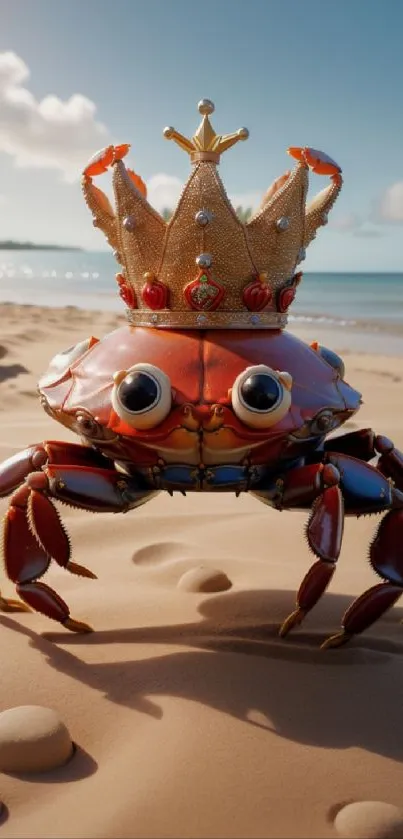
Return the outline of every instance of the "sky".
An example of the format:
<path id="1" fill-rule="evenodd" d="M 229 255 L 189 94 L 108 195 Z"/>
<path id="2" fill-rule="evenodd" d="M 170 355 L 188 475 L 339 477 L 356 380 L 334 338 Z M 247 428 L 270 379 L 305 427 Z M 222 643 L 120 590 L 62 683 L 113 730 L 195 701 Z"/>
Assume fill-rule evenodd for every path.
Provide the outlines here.
<path id="1" fill-rule="evenodd" d="M 228 133 L 246 125 L 250 132 L 249 140 L 225 152 L 219 171 L 233 204 L 257 207 L 269 184 L 293 164 L 286 151 L 289 146 L 310 146 L 331 156 L 343 169 L 344 185 L 327 227 L 322 229 L 308 251 L 304 271 L 403 271 L 403 0 L 286 0 L 200 0 L 199 4 L 181 0 L 0 0 L 0 238 L 75 245 L 94 250 L 109 249 L 100 231 L 94 229 L 80 190 L 80 173 L 93 154 L 110 143 L 132 143 L 127 163 L 147 182 L 150 202 L 159 210 L 175 204 L 190 171 L 189 156 L 163 137 L 162 129 L 169 124 L 190 138 L 201 120 L 196 107 L 200 98 L 210 98 L 217 108 L 211 120 L 217 133 Z M 311 175 L 312 195 L 328 184 L 326 176 Z M 96 184 L 109 193 L 108 176 L 102 176 Z"/>

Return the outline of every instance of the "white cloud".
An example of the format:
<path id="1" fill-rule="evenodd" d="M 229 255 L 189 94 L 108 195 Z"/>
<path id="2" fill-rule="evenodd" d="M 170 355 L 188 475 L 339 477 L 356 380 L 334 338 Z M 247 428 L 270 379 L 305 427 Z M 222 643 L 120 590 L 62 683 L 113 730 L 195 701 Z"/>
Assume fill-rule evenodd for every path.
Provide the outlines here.
<path id="1" fill-rule="evenodd" d="M 362 222 L 360 218 L 354 213 L 350 213 L 343 216 L 339 216 L 334 218 L 331 218 L 329 222 L 329 228 L 332 228 L 341 232 L 351 232 L 360 228 Z"/>
<path id="2" fill-rule="evenodd" d="M 23 61 L 15 52 L 0 52 L 0 150 L 9 154 L 14 158 L 16 166 L 23 168 L 34 167 L 54 169 L 62 172 L 64 179 L 70 181 L 75 179 L 94 152 L 108 143 L 108 132 L 105 126 L 96 120 L 96 105 L 80 93 L 75 93 L 65 102 L 54 95 L 48 95 L 39 101 L 23 84 L 30 77 L 30 70 Z"/>
<path id="3" fill-rule="evenodd" d="M 368 227 L 367 225 L 369 220 L 361 218 L 356 213 L 350 213 L 330 220 L 329 227 L 343 234 L 350 234 L 354 237 L 366 239 L 375 239 L 383 236 L 384 232 L 375 227 Z M 377 219 L 372 219 L 376 223 Z"/>
<path id="4" fill-rule="evenodd" d="M 403 222 L 403 181 L 399 181 L 390 186 L 384 193 L 381 199 L 379 207 L 379 215 L 382 220 L 388 222 Z"/>
<path id="5" fill-rule="evenodd" d="M 165 209 L 175 209 L 185 184 L 179 178 L 164 173 L 160 173 L 152 176 L 147 183 L 147 198 L 150 204 L 160 212 Z M 263 193 L 255 192 L 246 193 L 230 194 L 229 197 L 232 203 L 235 208 L 239 207 L 257 209 L 261 201 Z"/>
<path id="6" fill-rule="evenodd" d="M 147 181 L 147 199 L 152 206 L 159 211 L 166 209 L 174 209 L 176 206 L 183 188 L 183 183 L 179 178 L 161 173 L 153 176 Z"/>
<path id="7" fill-rule="evenodd" d="M 382 237 L 384 234 L 384 232 L 378 229 L 374 228 L 359 228 L 353 231 L 353 236 L 360 238 L 374 239 Z"/>
<path id="8" fill-rule="evenodd" d="M 260 192 L 256 191 L 252 191 L 247 193 L 243 193 L 229 194 L 230 201 L 235 208 L 239 207 L 243 207 L 245 209 L 251 208 L 253 211 L 257 210 L 261 202 L 265 192 L 265 189 Z"/>

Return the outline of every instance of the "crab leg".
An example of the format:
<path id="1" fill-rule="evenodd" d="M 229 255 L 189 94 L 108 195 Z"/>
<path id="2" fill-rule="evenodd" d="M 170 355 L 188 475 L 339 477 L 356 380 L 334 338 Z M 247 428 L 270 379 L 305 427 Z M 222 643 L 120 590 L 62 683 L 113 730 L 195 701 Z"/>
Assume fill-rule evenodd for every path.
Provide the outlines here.
<path id="1" fill-rule="evenodd" d="M 398 601 L 403 592 L 403 456 L 386 437 L 374 437 L 374 454 L 381 454 L 375 471 L 386 481 L 389 489 L 391 510 L 385 515 L 380 524 L 370 548 L 370 561 L 374 570 L 385 581 L 372 587 L 356 598 L 343 616 L 340 632 L 330 636 L 321 647 L 325 649 L 342 646 L 355 635 L 367 629 Z M 392 479 L 396 486 L 391 486 L 389 479 Z"/>
<path id="2" fill-rule="evenodd" d="M 62 567 L 77 575 L 96 578 L 94 574 L 83 567 L 71 561 L 70 543 L 67 534 L 51 501 L 40 492 L 46 477 L 42 471 L 29 476 L 27 482 L 14 493 L 10 501 L 10 506 L 4 521 L 3 548 L 5 566 L 8 576 L 16 585 L 17 592 L 24 602 L 19 604 L 14 600 L 15 608 L 25 608 L 27 604 L 64 623 L 69 628 L 84 632 L 86 625 L 72 621 L 69 616 L 69 609 L 62 599 L 45 584 L 37 582 L 47 571 L 52 558 Z M 2 599 L 1 607 L 8 611 L 14 602 Z"/>
<path id="3" fill-rule="evenodd" d="M 354 635 L 365 630 L 395 604 L 403 593 L 403 493 L 400 489 L 403 485 L 403 457 L 387 438 L 376 436 L 369 428 L 346 436 L 328 441 L 325 445 L 325 469 L 332 465 L 340 476 L 340 483 L 346 514 L 354 515 L 383 512 L 389 510 L 382 521 L 370 549 L 370 560 L 373 568 L 384 581 L 369 589 L 353 602 L 343 617 L 341 631 L 327 639 L 322 645 L 324 649 L 343 645 Z M 306 599 L 316 602 L 318 589 L 322 594 L 327 585 L 326 572 L 318 565 L 312 567 L 301 585 L 297 600 L 298 608 L 285 622 L 280 631 L 282 635 L 299 622 L 305 613 Z M 302 468 L 288 478 L 288 485 L 300 483 L 298 476 Z M 312 516 L 308 528 L 308 540 L 312 549 L 317 552 L 311 538 Z M 376 467 L 366 462 L 379 454 L 380 458 Z M 352 451 L 359 451 L 361 460 L 352 456 Z M 286 499 L 284 492 L 282 498 L 283 504 Z M 329 581 L 332 575 L 329 570 Z"/>
<path id="4" fill-rule="evenodd" d="M 325 462 L 336 467 L 342 476 L 340 484 L 344 498 L 346 514 L 359 516 L 363 514 L 380 513 L 389 509 L 396 504 L 399 504 L 399 498 L 403 498 L 402 494 L 398 489 L 394 488 L 390 480 L 386 477 L 374 466 L 349 455 L 337 453 L 330 451 L 325 454 Z"/>
<path id="5" fill-rule="evenodd" d="M 387 477 L 391 478 L 399 490 L 403 490 L 403 455 L 387 437 L 376 437 L 376 450 L 381 454 L 376 467 Z"/>
<path id="6" fill-rule="evenodd" d="M 61 622 L 74 631 L 89 631 L 90 627 L 70 619 L 68 605 L 50 588 L 37 580 L 46 573 L 52 558 L 40 540 L 35 528 L 35 518 L 39 509 L 39 518 L 46 512 L 48 532 L 50 539 L 57 554 L 56 561 L 62 566 L 74 571 L 70 566 L 70 547 L 67 535 L 59 520 L 57 512 L 50 501 L 36 491 L 30 489 L 29 485 L 24 485 L 13 494 L 4 525 L 3 547 L 6 570 L 10 579 L 15 583 L 18 594 L 26 604 Z M 93 576 L 90 572 L 86 572 L 86 576 Z M 6 610 L 10 604 L 6 600 Z M 43 473 L 35 473 L 42 476 Z"/>
<path id="7" fill-rule="evenodd" d="M 3 461 L 0 465 L 0 497 L 9 495 L 21 484 L 30 473 L 40 469 L 48 463 L 55 464 L 72 464 L 86 466 L 113 467 L 113 463 L 93 449 L 82 445 L 55 441 L 46 441 L 38 444 L 34 444 Z"/>
<path id="8" fill-rule="evenodd" d="M 368 461 L 375 457 L 376 453 L 375 444 L 375 433 L 371 428 L 353 431 L 325 441 L 324 446 L 324 450 L 353 456 L 364 461 Z"/>
<path id="9" fill-rule="evenodd" d="M 325 590 L 333 575 L 341 543 L 343 508 L 346 515 L 360 515 L 366 513 L 377 513 L 391 510 L 390 515 L 403 506 L 403 493 L 391 485 L 390 481 L 375 467 L 364 461 L 340 452 L 328 451 L 325 455 L 325 463 L 322 467 L 321 480 L 330 479 L 329 467 L 333 467 L 335 475 L 339 475 L 339 486 L 341 509 L 337 510 L 336 497 L 315 501 L 307 531 L 309 545 L 322 562 L 317 563 L 309 570 L 300 587 L 297 598 L 297 608 L 286 620 L 279 631 L 283 637 L 291 628 L 300 623 L 305 615 L 316 603 Z M 360 600 L 358 620 L 355 607 L 345 617 L 345 629 L 334 644 L 346 642 L 352 633 L 365 629 L 370 615 L 375 614 L 370 623 L 383 613 L 401 595 L 387 582 L 388 589 L 382 588 L 382 598 L 377 587 L 374 595 L 363 598 L 369 605 L 365 614 Z M 286 507 L 306 504 L 308 497 L 302 490 L 301 475 L 305 475 L 308 468 L 312 470 L 317 465 L 313 464 L 290 473 L 285 479 L 281 502 Z M 371 456 L 371 444 L 378 453 L 384 438 L 375 438 L 371 443 L 371 433 L 359 436 L 363 453 Z M 324 553 L 325 539 L 329 539 L 332 533 L 334 553 L 329 550 Z M 385 554 L 390 557 L 390 542 L 394 541 L 383 536 L 383 543 L 389 548 Z M 389 577 L 385 570 L 387 580 L 394 584 L 396 580 Z M 323 496 L 330 495 L 330 489 L 325 489 Z M 351 449 L 348 440 L 346 448 Z M 336 439 L 328 443 L 338 443 Z M 340 532 L 340 545 L 337 539 Z M 386 440 L 389 450 L 391 444 Z M 378 566 L 373 567 L 380 573 Z M 357 625 L 363 628 L 356 630 Z"/>
<path id="10" fill-rule="evenodd" d="M 363 632 L 377 620 L 396 603 L 403 593 L 403 508 L 389 511 L 381 522 L 370 548 L 370 561 L 373 568 L 384 581 L 372 587 L 356 598 L 344 614 L 340 631 L 336 634 L 329 637 L 322 645 L 323 649 L 338 647 L 344 645 L 356 634 Z"/>
<path id="11" fill-rule="evenodd" d="M 0 465 L 0 497 L 8 495 L 20 486 L 30 473 L 39 469 L 48 463 L 70 463 L 74 462 L 83 466 L 113 466 L 112 462 L 108 460 L 93 449 L 81 445 L 56 441 L 44 441 L 46 442 L 31 445 L 26 449 L 10 457 Z M 0 611 L 26 611 L 28 607 L 23 602 L 2 597 L 0 592 Z M 79 573 L 80 566 L 70 563 L 69 570 L 73 573 Z M 85 574 L 86 569 L 81 569 L 81 574 Z M 91 571 L 85 575 L 91 576 Z"/>
<path id="12" fill-rule="evenodd" d="M 333 576 L 341 548 L 344 523 L 343 499 L 339 486 L 340 475 L 334 467 L 319 464 L 302 467 L 286 476 L 282 496 L 282 505 L 289 507 L 305 506 L 315 492 L 312 510 L 307 527 L 307 537 L 309 546 L 318 559 L 311 567 L 303 579 L 297 594 L 296 608 L 284 621 L 279 631 L 281 637 L 286 636 L 291 629 L 300 624 L 309 611 L 314 607 L 328 586 Z"/>
<path id="13" fill-rule="evenodd" d="M 141 488 L 135 478 L 125 476 L 112 468 L 108 469 L 87 465 L 91 457 L 90 452 L 77 445 L 77 454 L 82 463 L 78 465 L 50 463 L 39 471 L 28 474 L 25 483 L 15 491 L 10 500 L 10 506 L 5 518 L 3 545 L 4 557 L 7 574 L 16 585 L 17 591 L 24 603 L 61 623 L 72 631 L 89 631 L 90 627 L 71 618 L 67 604 L 48 586 L 39 580 L 47 570 L 52 559 L 71 572 L 80 576 L 95 577 L 90 571 L 71 561 L 69 540 L 51 498 L 59 500 L 71 506 L 89 510 L 107 512 L 125 512 L 144 503 L 157 493 Z M 64 444 L 55 444 L 53 451 L 53 459 L 65 460 Z M 0 607 L 8 610 L 22 605 L 2 598 L 0 602 Z M 26 463 L 32 463 L 32 453 L 26 457 Z M 10 483 L 10 472 L 6 472 L 6 482 Z M 15 463 L 8 466 L 12 472 L 15 467 Z M 100 460 L 93 453 L 92 460 Z"/>
<path id="14" fill-rule="evenodd" d="M 375 434 L 371 428 L 356 431 L 326 441 L 324 445 L 325 452 L 338 453 L 350 456 L 363 461 L 368 461 L 380 455 L 375 468 L 386 477 L 392 479 L 399 490 L 403 490 L 403 454 L 395 447 L 393 442 L 384 436 Z"/>

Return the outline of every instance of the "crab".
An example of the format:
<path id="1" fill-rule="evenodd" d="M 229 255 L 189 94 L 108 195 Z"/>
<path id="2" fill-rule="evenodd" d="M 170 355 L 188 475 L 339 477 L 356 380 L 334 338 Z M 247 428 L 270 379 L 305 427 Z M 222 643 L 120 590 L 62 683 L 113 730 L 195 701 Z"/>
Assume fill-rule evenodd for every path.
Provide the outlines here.
<path id="1" fill-rule="evenodd" d="M 333 576 L 341 549 L 344 517 L 385 513 L 370 548 L 370 562 L 381 581 L 356 599 L 343 617 L 341 630 L 324 641 L 324 648 L 340 646 L 375 622 L 403 593 L 403 458 L 390 440 L 367 429 L 334 434 L 361 407 L 361 395 L 346 383 L 342 358 L 316 343 L 309 346 L 286 331 L 175 331 L 124 325 L 100 340 L 92 337 L 56 356 L 39 382 L 40 401 L 48 414 L 80 437 L 80 443 L 49 441 L 33 444 L 0 465 L 0 496 L 12 495 L 4 524 L 3 545 L 6 573 L 15 586 L 21 601 L 0 598 L 2 610 L 35 609 L 75 632 L 91 631 L 91 627 L 72 618 L 66 602 L 42 580 L 52 560 L 75 575 L 94 577 L 93 573 L 72 560 L 69 539 L 54 502 L 96 512 L 126 513 L 153 499 L 157 493 L 217 492 L 248 493 L 276 510 L 308 510 L 307 539 L 315 560 L 299 587 L 296 608 L 278 630 L 283 637 L 303 620 L 325 591 Z"/>

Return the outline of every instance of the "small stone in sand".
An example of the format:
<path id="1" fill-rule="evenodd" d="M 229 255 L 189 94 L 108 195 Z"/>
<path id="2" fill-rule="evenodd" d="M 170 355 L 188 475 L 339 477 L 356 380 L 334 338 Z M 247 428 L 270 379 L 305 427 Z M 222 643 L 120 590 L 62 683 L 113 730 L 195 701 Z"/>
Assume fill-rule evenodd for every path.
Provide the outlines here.
<path id="1" fill-rule="evenodd" d="M 38 706 L 19 706 L 0 712 L 0 772 L 41 772 L 56 768 L 67 762 L 73 753 L 73 746 L 71 738 L 67 729 L 54 710 Z"/>
<path id="2" fill-rule="evenodd" d="M 224 572 L 204 566 L 201 566 L 191 569 L 184 573 L 178 583 L 178 588 L 188 592 L 199 593 L 208 593 L 225 591 L 231 588 L 232 583 Z"/>
<path id="3" fill-rule="evenodd" d="M 337 813 L 334 824 L 338 834 L 345 839 L 403 839 L 403 810 L 393 805 L 384 802 L 374 801 L 362 801 L 352 803 L 345 806 Z"/>

